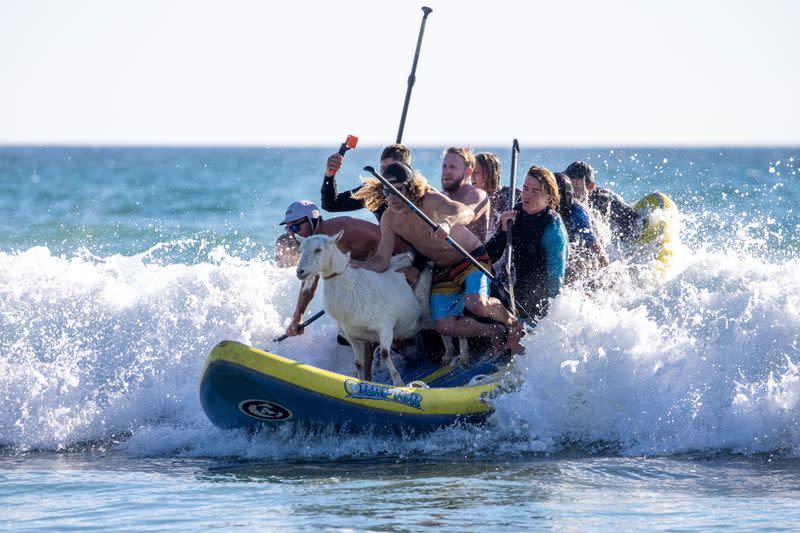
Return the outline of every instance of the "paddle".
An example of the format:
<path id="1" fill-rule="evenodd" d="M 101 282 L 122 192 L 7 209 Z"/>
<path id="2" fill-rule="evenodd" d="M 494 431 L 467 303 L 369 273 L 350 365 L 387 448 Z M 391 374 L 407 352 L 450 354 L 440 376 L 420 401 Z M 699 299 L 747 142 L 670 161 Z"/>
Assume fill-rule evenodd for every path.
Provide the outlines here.
<path id="1" fill-rule="evenodd" d="M 439 225 L 432 220 L 410 200 L 406 197 L 388 180 L 380 174 L 371 166 L 365 166 L 363 169 L 371 174 L 400 199 L 418 216 L 429 226 L 435 231 L 439 229 Z M 451 237 L 448 235 L 445 240 L 466 259 L 474 266 L 490 279 L 499 289 L 507 293 L 509 291 L 496 279 L 497 278 L 481 264 L 467 251 Z M 530 320 L 533 320 L 532 315 L 525 310 L 522 306 L 518 306 L 521 311 L 527 315 Z"/>
<path id="2" fill-rule="evenodd" d="M 411 72 L 408 79 L 408 84 L 406 93 L 399 127 L 396 142 L 401 143 L 406 118 L 413 86 L 415 82 L 415 74 L 418 62 L 425 25 L 427 17 L 433 10 L 428 7 L 422 7 L 423 14 Z M 343 156 L 348 149 L 356 148 L 358 138 L 349 134 L 345 142 L 341 145 L 338 153 Z M 319 318 L 324 314 L 324 310 L 319 312 L 306 321 L 301 324 L 298 328 L 301 330 Z M 283 335 L 273 340 L 279 342 L 287 338 L 289 335 Z M 332 176 L 337 172 L 333 171 Z"/>
<path id="3" fill-rule="evenodd" d="M 400 123 L 396 139 L 396 143 L 401 143 L 403 134 L 406 117 L 410 101 L 412 89 L 415 82 L 415 74 L 417 66 L 427 17 L 432 11 L 432 9 L 428 7 L 421 7 L 424 14 L 421 23 L 411 72 L 408 79 L 407 91 L 405 97 Z"/>
<path id="4" fill-rule="evenodd" d="M 298 331 L 302 332 L 304 328 L 318 319 L 324 315 L 326 311 L 321 310 L 298 326 Z M 275 342 L 280 342 L 284 340 L 290 336 L 287 334 L 285 334 L 272 340 Z"/>
<path id="5" fill-rule="evenodd" d="M 512 242 L 513 220 L 507 220 L 507 227 L 506 254 L 506 262 L 505 266 L 508 283 L 507 292 L 509 296 L 509 309 L 512 314 L 516 316 L 516 305 L 512 280 Z M 520 150 L 518 140 L 514 139 L 512 145 L 512 154 L 510 176 L 510 188 L 508 210 L 513 210 L 516 200 L 516 174 L 517 158 Z"/>

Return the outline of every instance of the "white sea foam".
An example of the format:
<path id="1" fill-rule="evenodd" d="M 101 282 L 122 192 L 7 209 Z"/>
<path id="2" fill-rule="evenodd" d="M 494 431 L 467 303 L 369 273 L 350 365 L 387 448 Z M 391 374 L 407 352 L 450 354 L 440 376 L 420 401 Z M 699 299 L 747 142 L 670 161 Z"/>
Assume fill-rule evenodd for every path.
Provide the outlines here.
<path id="1" fill-rule="evenodd" d="M 352 372 L 352 352 L 334 343 L 335 329 L 323 318 L 302 336 L 276 344 L 270 340 L 283 332 L 299 286 L 292 270 L 276 268 L 270 261 L 240 259 L 219 248 L 194 265 L 160 264 L 145 254 L 132 257 L 55 257 L 44 247 L 16 253 L 0 253 L 0 442 L 15 449 L 61 449 L 96 441 L 134 455 L 232 456 L 275 458 L 335 457 L 386 454 L 510 454 L 558 450 L 567 445 L 632 454 L 672 454 L 693 451 L 800 451 L 800 261 L 767 262 L 745 254 L 684 250 L 666 279 L 645 281 L 637 270 L 616 262 L 608 270 L 609 285 L 587 297 L 576 289 L 565 290 L 553 304 L 548 316 L 525 342 L 528 355 L 516 365 L 525 382 L 519 391 L 499 398 L 489 425 L 483 428 L 449 428 L 422 438 L 388 439 L 337 432 L 310 435 L 285 429 L 253 435 L 214 428 L 202 413 L 197 386 L 205 356 L 220 339 L 234 339 L 344 373 Z"/>

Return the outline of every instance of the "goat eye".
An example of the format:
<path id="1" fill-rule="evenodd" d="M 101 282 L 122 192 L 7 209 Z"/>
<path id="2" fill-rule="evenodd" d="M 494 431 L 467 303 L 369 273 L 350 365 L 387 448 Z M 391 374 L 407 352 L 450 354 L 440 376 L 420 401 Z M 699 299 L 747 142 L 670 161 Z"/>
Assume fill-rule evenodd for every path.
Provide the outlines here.
<path id="1" fill-rule="evenodd" d="M 321 251 L 321 249 L 315 249 L 314 252 L 316 254 L 320 253 Z"/>

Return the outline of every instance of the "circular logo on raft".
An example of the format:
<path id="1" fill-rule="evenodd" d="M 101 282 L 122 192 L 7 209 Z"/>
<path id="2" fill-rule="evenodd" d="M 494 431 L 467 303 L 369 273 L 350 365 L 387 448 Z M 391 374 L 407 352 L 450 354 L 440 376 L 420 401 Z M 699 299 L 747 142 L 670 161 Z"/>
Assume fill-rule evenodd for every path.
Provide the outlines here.
<path id="1" fill-rule="evenodd" d="M 239 409 L 248 416 L 262 420 L 273 421 L 283 421 L 292 418 L 292 413 L 287 408 L 275 403 L 263 400 L 245 400 L 239 404 Z"/>

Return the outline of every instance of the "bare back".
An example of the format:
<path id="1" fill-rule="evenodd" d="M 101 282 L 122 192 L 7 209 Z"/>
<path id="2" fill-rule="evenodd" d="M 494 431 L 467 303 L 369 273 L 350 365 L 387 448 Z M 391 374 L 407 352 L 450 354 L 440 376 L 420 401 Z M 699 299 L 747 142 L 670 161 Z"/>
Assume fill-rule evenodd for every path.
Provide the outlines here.
<path id="1" fill-rule="evenodd" d="M 485 242 L 490 220 L 491 211 L 489 197 L 483 190 L 478 188 L 468 183 L 463 185 L 456 190 L 445 194 L 451 199 L 464 204 L 475 212 L 475 218 L 465 226 L 478 237 L 481 242 Z"/>
<path id="2" fill-rule="evenodd" d="M 381 221 L 381 226 L 386 228 L 409 243 L 421 253 L 433 260 L 435 264 L 444 267 L 454 265 L 464 259 L 462 255 L 443 239 L 433 236 L 433 230 L 418 216 L 405 206 L 400 209 L 388 209 L 384 214 Z M 434 190 L 429 190 L 423 198 L 421 210 L 436 223 L 446 222 L 450 212 L 444 212 L 437 208 L 442 204 L 436 201 L 435 196 L 442 194 Z M 476 235 L 462 225 L 456 224 L 451 227 L 450 236 L 468 252 L 474 250 L 482 244 Z"/>
<path id="3" fill-rule="evenodd" d="M 350 253 L 353 260 L 365 260 L 377 250 L 381 236 L 379 226 L 371 222 L 347 216 L 323 219 L 319 233 L 332 236 L 344 229 L 343 235 L 337 244 L 338 248 L 343 252 Z M 398 240 L 394 247 L 394 253 L 406 252 L 409 248 L 407 243 Z"/>

